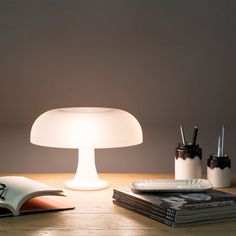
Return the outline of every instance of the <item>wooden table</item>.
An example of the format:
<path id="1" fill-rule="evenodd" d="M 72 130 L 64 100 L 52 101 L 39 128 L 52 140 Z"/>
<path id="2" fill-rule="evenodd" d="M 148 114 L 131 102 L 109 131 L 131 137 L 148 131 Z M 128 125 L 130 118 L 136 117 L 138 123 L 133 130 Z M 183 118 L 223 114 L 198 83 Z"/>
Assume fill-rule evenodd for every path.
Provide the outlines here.
<path id="1" fill-rule="evenodd" d="M 100 174 L 100 177 L 108 181 L 111 186 L 105 190 L 93 191 L 74 191 L 63 188 L 64 180 L 71 179 L 73 175 L 69 174 L 20 174 L 22 175 L 53 186 L 62 188 L 68 197 L 64 200 L 68 204 L 76 206 L 75 210 L 57 212 L 41 213 L 16 217 L 0 218 L 0 235 L 8 236 L 15 235 L 44 235 L 52 236 L 57 235 L 61 236 L 80 235 L 105 235 L 109 236 L 124 235 L 132 236 L 140 235 L 171 236 L 175 235 L 184 236 L 205 236 L 203 235 L 212 236 L 223 235 L 227 236 L 236 235 L 236 221 L 213 224 L 207 224 L 199 226 L 195 226 L 182 228 L 172 228 L 153 220 L 120 207 L 113 204 L 112 201 L 113 188 L 130 187 L 132 181 L 139 179 L 156 178 L 173 178 L 172 175 L 136 174 Z M 223 190 L 236 194 L 236 176 L 233 177 L 234 181 L 232 187 Z"/>

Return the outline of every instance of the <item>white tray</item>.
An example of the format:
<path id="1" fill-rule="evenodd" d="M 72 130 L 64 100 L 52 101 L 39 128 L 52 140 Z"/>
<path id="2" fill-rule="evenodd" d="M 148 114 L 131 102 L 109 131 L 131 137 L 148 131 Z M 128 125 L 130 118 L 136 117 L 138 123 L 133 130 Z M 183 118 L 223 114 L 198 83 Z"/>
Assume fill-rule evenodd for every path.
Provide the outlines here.
<path id="1" fill-rule="evenodd" d="M 132 182 L 132 185 L 133 189 L 144 192 L 201 192 L 206 191 L 212 188 L 212 187 L 211 183 L 207 180 L 203 179 L 189 179 L 185 180 L 165 179 L 149 179 L 145 180 L 140 180 Z"/>

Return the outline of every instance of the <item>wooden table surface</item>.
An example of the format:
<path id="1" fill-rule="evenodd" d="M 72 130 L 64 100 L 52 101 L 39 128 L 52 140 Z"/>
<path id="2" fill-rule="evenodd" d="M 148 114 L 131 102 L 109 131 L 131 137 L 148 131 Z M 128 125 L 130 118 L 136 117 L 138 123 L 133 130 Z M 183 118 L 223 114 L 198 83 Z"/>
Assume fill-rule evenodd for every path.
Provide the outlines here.
<path id="1" fill-rule="evenodd" d="M 40 213 L 15 217 L 0 218 L 0 235 L 4 235 L 8 236 L 15 235 L 25 236 L 30 235 L 66 236 L 75 235 L 105 235 L 109 236 L 124 235 L 133 236 L 140 235 L 170 236 L 176 235 L 183 236 L 212 236 L 223 235 L 227 236 L 236 235 L 236 220 L 228 222 L 202 225 L 180 228 L 172 228 L 146 217 L 117 206 L 112 203 L 113 188 L 130 187 L 132 181 L 139 179 L 158 178 L 173 178 L 173 175 L 141 174 L 100 174 L 101 178 L 109 182 L 110 187 L 104 190 L 92 191 L 75 191 L 63 188 L 64 181 L 72 178 L 73 174 L 20 174 L 23 176 L 63 189 L 67 197 L 64 202 L 77 208 L 75 210 L 55 212 Z M 236 194 L 236 176 L 234 176 L 232 187 L 224 189 L 224 191 Z"/>

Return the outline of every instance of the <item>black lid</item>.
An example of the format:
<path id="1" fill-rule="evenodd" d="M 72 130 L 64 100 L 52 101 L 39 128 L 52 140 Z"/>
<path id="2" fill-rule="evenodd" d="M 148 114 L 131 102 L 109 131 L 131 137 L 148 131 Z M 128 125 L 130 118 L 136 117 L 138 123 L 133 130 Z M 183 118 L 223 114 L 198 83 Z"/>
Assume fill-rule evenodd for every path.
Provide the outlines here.
<path id="1" fill-rule="evenodd" d="M 192 159 L 197 156 L 201 159 L 202 159 L 202 150 L 199 146 L 199 144 L 192 145 L 194 144 L 190 143 L 186 143 L 185 146 L 183 143 L 179 143 L 175 153 L 176 159 L 181 158 L 183 159 L 190 158 Z"/>
<path id="2" fill-rule="evenodd" d="M 217 168 L 217 167 L 222 169 L 227 168 L 225 167 L 231 168 L 231 160 L 230 160 L 228 155 L 225 155 L 221 157 L 219 157 L 215 154 L 211 154 L 207 161 L 207 166 L 211 168 L 212 169 Z"/>

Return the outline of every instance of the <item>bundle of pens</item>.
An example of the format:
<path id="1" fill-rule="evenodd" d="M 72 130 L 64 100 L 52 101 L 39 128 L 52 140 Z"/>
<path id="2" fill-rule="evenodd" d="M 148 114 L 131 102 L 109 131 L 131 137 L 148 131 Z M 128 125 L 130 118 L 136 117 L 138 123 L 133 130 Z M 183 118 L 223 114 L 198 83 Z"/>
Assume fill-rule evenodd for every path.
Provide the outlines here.
<path id="1" fill-rule="evenodd" d="M 175 151 L 175 179 L 194 179 L 201 178 L 202 174 L 202 150 L 196 142 L 198 131 L 198 125 L 196 124 L 194 128 L 192 142 L 186 142 L 183 126 L 181 124 L 180 129 L 181 133 L 182 143 L 179 143 L 178 146 Z"/>
<path id="2" fill-rule="evenodd" d="M 190 143 L 186 142 L 185 136 L 184 134 L 184 130 L 182 125 L 180 125 L 180 129 L 182 141 L 183 146 L 184 145 L 191 145 L 195 146 L 196 145 L 196 141 L 198 132 L 198 124 L 196 124 L 194 128 L 192 142 Z"/>
<path id="3" fill-rule="evenodd" d="M 222 132 L 218 139 L 218 145 L 217 154 L 211 154 L 207 162 L 207 177 L 208 179 L 215 188 L 224 187 L 229 187 L 230 185 L 231 179 L 230 181 L 231 173 L 231 161 L 228 156 L 229 155 L 224 154 L 224 137 L 225 129 L 223 125 L 222 130 Z"/>

